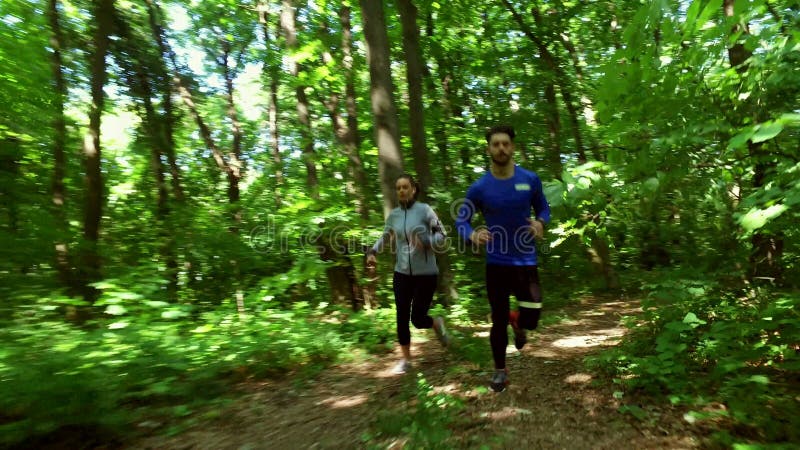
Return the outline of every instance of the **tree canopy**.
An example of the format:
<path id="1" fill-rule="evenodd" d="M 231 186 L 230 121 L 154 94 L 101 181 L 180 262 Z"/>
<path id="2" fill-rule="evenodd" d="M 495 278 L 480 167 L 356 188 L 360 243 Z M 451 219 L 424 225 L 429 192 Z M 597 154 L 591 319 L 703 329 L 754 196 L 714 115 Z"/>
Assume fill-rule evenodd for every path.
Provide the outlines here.
<path id="1" fill-rule="evenodd" d="M 459 240 L 452 225 L 465 189 L 487 169 L 484 131 L 501 122 L 517 129 L 515 162 L 540 174 L 554 215 L 539 246 L 545 297 L 567 299 L 583 291 L 641 298 L 643 324 L 622 345 L 592 362 L 628 392 L 649 392 L 690 409 L 721 401 L 730 424 L 749 424 L 747 433 L 734 425 L 713 437 L 726 445 L 750 442 L 797 443 L 800 246 L 800 4 L 791 0 L 596 1 L 434 0 L 359 1 L 17 0 L 0 3 L 0 340 L 0 430 L 9 444 L 56 429 L 77 413 L 85 423 L 128 420 L 108 413 L 134 397 L 145 403 L 167 392 L 179 397 L 207 379 L 219 383 L 240 366 L 266 378 L 293 367 L 332 362 L 348 349 L 385 350 L 392 342 L 391 255 L 384 256 L 377 275 L 364 266 L 364 251 L 381 232 L 398 174 L 414 171 L 447 229 L 449 247 L 441 256 L 440 300 L 453 320 L 480 321 L 487 313 L 482 284 L 482 259 Z M 316 327 L 328 340 L 305 345 L 300 337 Z"/>

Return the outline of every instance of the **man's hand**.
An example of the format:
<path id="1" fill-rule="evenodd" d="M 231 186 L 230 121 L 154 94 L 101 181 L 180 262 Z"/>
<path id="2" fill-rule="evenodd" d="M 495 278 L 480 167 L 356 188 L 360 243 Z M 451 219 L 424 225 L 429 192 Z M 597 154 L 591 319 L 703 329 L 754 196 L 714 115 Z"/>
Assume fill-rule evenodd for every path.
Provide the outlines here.
<path id="1" fill-rule="evenodd" d="M 373 269 L 377 266 L 377 261 L 376 257 L 374 253 L 370 253 L 369 255 L 368 253 L 366 260 L 366 264 L 367 268 L 369 268 Z"/>
<path id="2" fill-rule="evenodd" d="M 478 245 L 482 246 L 492 240 L 491 235 L 487 229 L 482 228 L 472 232 L 470 236 L 470 240 L 474 243 Z"/>
<path id="3" fill-rule="evenodd" d="M 535 239 L 539 239 L 543 237 L 544 233 L 544 227 L 542 222 L 538 220 L 532 218 L 528 218 L 530 229 Z"/>

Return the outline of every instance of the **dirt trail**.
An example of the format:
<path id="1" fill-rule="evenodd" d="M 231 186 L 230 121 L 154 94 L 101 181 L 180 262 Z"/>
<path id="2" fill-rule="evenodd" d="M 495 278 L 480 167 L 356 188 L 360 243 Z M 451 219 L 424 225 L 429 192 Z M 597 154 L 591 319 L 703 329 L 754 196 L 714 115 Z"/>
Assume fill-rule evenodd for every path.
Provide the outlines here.
<path id="1" fill-rule="evenodd" d="M 484 369 L 450 359 L 433 339 L 413 347 L 419 356 L 414 365 L 436 392 L 444 392 L 462 399 L 463 406 L 449 426 L 451 435 L 444 445 L 450 448 L 610 449 L 688 449 L 700 446 L 671 411 L 650 411 L 658 420 L 645 423 L 619 413 L 612 386 L 594 386 L 593 375 L 585 371 L 582 361 L 585 356 L 617 342 L 626 330 L 619 325 L 619 317 L 636 313 L 638 307 L 632 302 L 606 300 L 592 297 L 553 314 L 566 315 L 568 320 L 542 328 L 520 354 L 510 346 L 508 363 L 512 382 L 506 391 L 498 394 L 485 389 L 490 374 Z M 245 385 L 245 394 L 217 418 L 173 438 L 155 437 L 142 440 L 129 447 L 139 449 L 236 449 L 365 448 L 362 436 L 373 428 L 377 414 L 403 414 L 411 410 L 402 389 L 413 381 L 414 373 L 399 377 L 389 373 L 397 355 L 391 355 L 372 362 L 334 366 L 304 386 L 294 386 L 289 380 Z M 382 448 L 402 448 L 406 441 L 390 439 L 378 442 Z M 471 331 L 488 335 L 487 329 Z"/>

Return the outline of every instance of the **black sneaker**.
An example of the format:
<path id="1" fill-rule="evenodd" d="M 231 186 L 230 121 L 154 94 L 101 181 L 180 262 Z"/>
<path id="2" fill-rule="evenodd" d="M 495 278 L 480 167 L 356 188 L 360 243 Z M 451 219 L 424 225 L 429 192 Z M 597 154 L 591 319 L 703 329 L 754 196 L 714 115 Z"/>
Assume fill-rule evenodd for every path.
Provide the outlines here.
<path id="1" fill-rule="evenodd" d="M 504 391 L 509 382 L 507 369 L 496 369 L 494 374 L 491 380 L 491 388 L 496 392 L 500 392 Z"/>
<path id="2" fill-rule="evenodd" d="M 509 322 L 511 326 L 514 333 L 514 344 L 517 350 L 521 350 L 527 342 L 527 338 L 526 331 L 520 327 L 518 322 L 519 316 L 519 311 L 511 311 L 509 314 Z"/>

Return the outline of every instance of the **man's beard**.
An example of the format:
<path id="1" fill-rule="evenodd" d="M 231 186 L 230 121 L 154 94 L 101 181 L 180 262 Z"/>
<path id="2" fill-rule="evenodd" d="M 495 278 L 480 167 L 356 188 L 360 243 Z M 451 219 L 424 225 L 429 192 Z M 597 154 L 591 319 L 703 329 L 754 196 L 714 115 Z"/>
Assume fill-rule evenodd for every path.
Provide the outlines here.
<path id="1" fill-rule="evenodd" d="M 493 156 L 492 155 L 492 159 L 493 163 L 499 166 L 506 166 L 511 162 L 511 158 L 510 156 L 506 156 L 505 160 L 500 160 Z"/>

